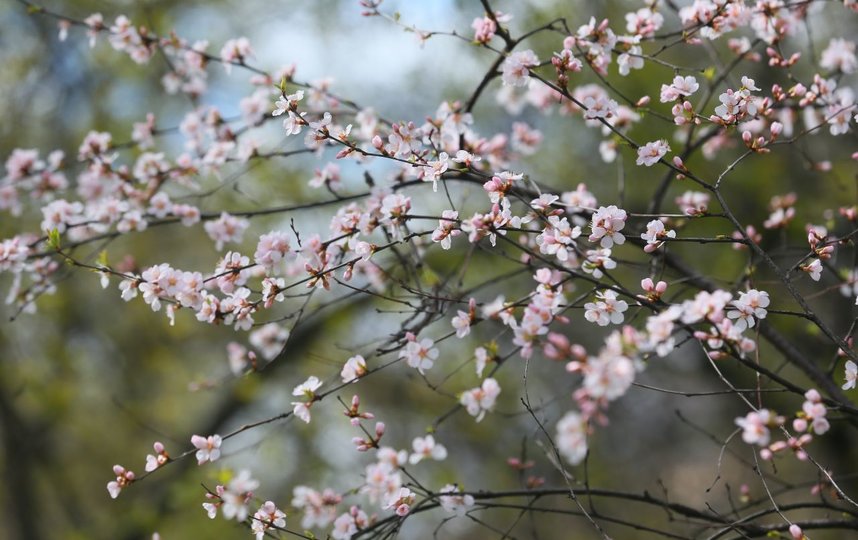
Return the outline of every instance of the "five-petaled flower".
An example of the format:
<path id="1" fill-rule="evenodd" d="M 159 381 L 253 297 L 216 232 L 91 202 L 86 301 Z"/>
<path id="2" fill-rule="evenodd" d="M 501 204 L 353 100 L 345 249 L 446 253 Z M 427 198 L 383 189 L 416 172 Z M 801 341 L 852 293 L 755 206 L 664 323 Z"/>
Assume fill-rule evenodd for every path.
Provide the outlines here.
<path id="1" fill-rule="evenodd" d="M 197 435 L 193 435 L 191 439 L 192 445 L 198 449 L 195 455 L 199 465 L 201 465 L 206 462 L 211 462 L 215 461 L 219 458 L 221 453 L 220 448 L 222 443 L 222 439 L 220 435 L 215 434 L 207 437 Z"/>

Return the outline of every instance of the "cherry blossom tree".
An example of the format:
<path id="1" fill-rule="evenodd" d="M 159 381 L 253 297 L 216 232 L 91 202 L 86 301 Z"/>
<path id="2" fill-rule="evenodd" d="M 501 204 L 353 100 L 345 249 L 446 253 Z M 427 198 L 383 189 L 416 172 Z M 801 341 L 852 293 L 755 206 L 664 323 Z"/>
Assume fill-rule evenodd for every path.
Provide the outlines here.
<path id="1" fill-rule="evenodd" d="M 172 416 L 187 416 L 187 432 L 156 430 L 144 405 L 133 415 L 147 446 L 99 464 L 98 509 L 127 527 L 124 535 L 170 538 L 170 525 L 115 514 L 110 504 L 161 504 L 157 516 L 179 515 L 184 531 L 261 538 L 568 538 L 570 529 L 583 538 L 843 538 L 858 531 L 856 364 L 858 281 L 855 81 L 858 4 L 852 0 L 641 0 L 538 9 L 521 3 L 475 0 L 451 27 L 424 26 L 381 0 L 343 1 L 341 15 L 370 33 L 407 33 L 416 49 L 442 42 L 473 58 L 480 70 L 460 69 L 458 87 L 438 102 L 403 114 L 390 102 L 405 91 L 390 87 L 367 103 L 330 79 L 309 79 L 284 50 L 262 54 L 253 35 L 189 37 L 182 31 L 114 12 L 88 13 L 19 0 L 17 7 L 61 44 L 73 44 L 156 78 L 165 110 L 136 110 L 126 133 L 88 126 L 73 146 L 34 148 L 23 125 L 7 154 L 0 186 L 0 264 L 12 328 L 51 320 L 51 298 L 90 281 L 104 289 L 85 301 L 138 315 L 159 334 L 205 332 L 225 343 L 203 358 L 204 378 L 169 369 L 188 391 L 140 388 L 147 403 L 170 402 Z M 28 440 L 16 397 L 5 386 L 1 398 L 6 468 L 15 468 L 18 440 Z M 9 484 L 21 497 L 17 529 L 38 536 L 52 529 L 25 507 L 41 503 L 31 482 L 15 474 Z M 116 438 L 111 426 L 91 423 L 91 437 Z M 64 505 L 62 476 L 50 505 Z M 446 81 L 430 73 L 427 81 L 442 89 Z M 355 43 L 353 62 L 366 61 Z"/>

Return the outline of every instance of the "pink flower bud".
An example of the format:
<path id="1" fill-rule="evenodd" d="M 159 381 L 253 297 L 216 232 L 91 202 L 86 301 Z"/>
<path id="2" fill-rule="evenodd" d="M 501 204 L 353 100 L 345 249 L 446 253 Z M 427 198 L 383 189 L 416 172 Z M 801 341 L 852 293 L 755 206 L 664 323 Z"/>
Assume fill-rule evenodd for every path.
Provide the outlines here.
<path id="1" fill-rule="evenodd" d="M 796 540 L 802 540 L 804 537 L 802 530 L 799 526 L 795 524 L 791 524 L 789 528 L 790 535 Z"/>
<path id="2" fill-rule="evenodd" d="M 771 133 L 773 138 L 778 137 L 781 133 L 783 129 L 783 124 L 779 122 L 773 122 L 770 128 Z"/>
<path id="3" fill-rule="evenodd" d="M 377 422 L 375 426 L 375 430 L 376 436 L 378 438 L 382 437 L 385 431 L 386 427 L 384 423 L 382 422 Z"/>
<path id="4" fill-rule="evenodd" d="M 382 139 L 379 135 L 375 135 L 372 139 L 372 144 L 375 149 L 380 150 L 382 149 L 384 144 Z M 395 124 L 393 128 L 396 128 Z"/>

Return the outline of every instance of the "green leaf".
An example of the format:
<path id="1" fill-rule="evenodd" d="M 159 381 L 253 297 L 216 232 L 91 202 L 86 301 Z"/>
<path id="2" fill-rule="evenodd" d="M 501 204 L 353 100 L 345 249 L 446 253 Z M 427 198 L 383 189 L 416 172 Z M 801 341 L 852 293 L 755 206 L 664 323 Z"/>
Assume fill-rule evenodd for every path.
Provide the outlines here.
<path id="1" fill-rule="evenodd" d="M 53 228 L 52 230 L 48 232 L 47 244 L 50 249 L 59 250 L 61 245 L 60 234 L 57 228 Z"/>

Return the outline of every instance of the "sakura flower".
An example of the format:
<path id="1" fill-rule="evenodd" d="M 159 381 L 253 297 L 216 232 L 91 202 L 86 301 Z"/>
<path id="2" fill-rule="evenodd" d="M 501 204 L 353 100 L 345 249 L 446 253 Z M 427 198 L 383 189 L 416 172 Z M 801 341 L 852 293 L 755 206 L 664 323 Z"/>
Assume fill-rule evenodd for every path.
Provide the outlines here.
<path id="1" fill-rule="evenodd" d="M 497 397 L 502 389 L 494 378 L 489 378 L 485 379 L 480 387 L 469 390 L 463 393 L 460 398 L 460 402 L 466 409 L 470 415 L 476 417 L 476 421 L 479 422 L 483 419 L 486 413 L 494 408 Z"/>
<path id="2" fill-rule="evenodd" d="M 49 203 L 41 209 L 44 218 L 41 224 L 41 231 L 51 231 L 55 229 L 61 234 L 66 231 L 67 227 L 83 220 L 83 215 L 84 207 L 81 203 L 76 201 L 70 203 L 62 198 Z"/>
<path id="3" fill-rule="evenodd" d="M 665 140 L 656 140 L 658 141 L 649 142 L 638 149 L 638 156 L 636 162 L 637 165 L 643 165 L 649 167 L 658 162 L 671 149 Z"/>
<path id="4" fill-rule="evenodd" d="M 640 235 L 641 239 L 645 240 L 647 244 L 644 248 L 645 252 L 650 253 L 656 250 L 663 245 L 666 238 L 675 238 L 677 233 L 673 230 L 666 230 L 664 223 L 660 220 L 653 220 L 648 223 L 646 232 Z"/>
<path id="5" fill-rule="evenodd" d="M 476 373 L 478 377 L 482 377 L 483 372 L 487 364 L 491 359 L 491 357 L 486 348 L 482 347 L 475 348 L 475 367 Z"/>
<path id="6" fill-rule="evenodd" d="M 302 126 L 307 125 L 308 122 L 303 119 L 307 112 L 302 112 L 298 115 L 291 111 L 289 111 L 287 116 L 283 121 L 283 125 L 287 136 L 300 134 Z"/>
<path id="7" fill-rule="evenodd" d="M 783 417 L 778 417 L 772 412 L 767 409 L 749 412 L 745 417 L 740 417 L 735 419 L 736 425 L 743 429 L 742 438 L 748 444 L 756 444 L 760 446 L 764 446 L 768 445 L 770 438 L 770 434 L 769 427 L 780 425 L 783 421 Z"/>
<path id="8" fill-rule="evenodd" d="M 738 331 L 742 331 L 748 328 L 753 328 L 755 324 L 755 319 L 764 319 L 767 313 L 766 308 L 770 302 L 768 293 L 764 291 L 760 291 L 753 289 L 746 292 L 740 293 L 740 298 L 732 303 L 735 309 L 728 312 L 727 316 L 732 319 L 736 319 L 734 325 Z"/>
<path id="9" fill-rule="evenodd" d="M 587 240 L 594 242 L 599 241 L 602 248 L 610 248 L 615 244 L 621 245 L 625 242 L 625 238 L 619 231 L 624 228 L 627 215 L 625 211 L 614 205 L 606 207 L 601 207 L 592 215 L 591 228 L 591 234 Z"/>
<path id="10" fill-rule="evenodd" d="M 254 257 L 255 262 L 269 270 L 273 269 L 285 256 L 290 250 L 290 244 L 288 234 L 283 231 L 270 231 L 269 233 L 262 235 L 259 239 Z"/>
<path id="11" fill-rule="evenodd" d="M 164 445 L 160 442 L 156 442 L 152 445 L 155 452 L 155 455 L 150 454 L 146 456 L 146 461 L 145 472 L 151 472 L 162 466 L 168 462 L 170 458 L 165 449 Z"/>
<path id="12" fill-rule="evenodd" d="M 242 64 L 245 58 L 253 54 L 249 41 L 245 36 L 240 38 L 228 40 L 223 46 L 220 52 L 220 58 L 223 63 L 226 72 L 230 74 L 232 63 Z"/>
<path id="13" fill-rule="evenodd" d="M 439 354 L 439 350 L 433 347 L 434 341 L 428 338 L 425 338 L 418 342 L 413 336 L 409 340 L 404 349 L 399 352 L 399 358 L 404 358 L 409 366 L 417 369 L 419 373 L 424 374 L 426 369 L 431 369 Z"/>
<path id="14" fill-rule="evenodd" d="M 413 465 L 418 463 L 426 458 L 430 458 L 439 461 L 446 459 L 447 455 L 447 449 L 442 445 L 436 443 L 432 435 L 428 435 L 422 438 L 418 437 L 413 440 L 412 444 L 413 452 L 409 458 L 409 463 Z"/>
<path id="15" fill-rule="evenodd" d="M 449 513 L 453 513 L 459 516 L 464 516 L 468 508 L 472 507 L 475 503 L 474 496 L 467 494 L 462 496 L 458 487 L 452 484 L 447 484 L 440 489 L 439 493 L 447 494 L 439 497 L 440 504 L 445 511 Z"/>
<path id="16" fill-rule="evenodd" d="M 858 366 L 854 361 L 848 360 L 845 365 L 845 382 L 842 386 L 842 390 L 848 390 L 856 388 L 856 380 L 858 380 Z"/>
<path id="17" fill-rule="evenodd" d="M 474 299 L 471 299 L 470 304 L 469 311 L 467 312 L 461 310 L 457 310 L 457 315 L 452 320 L 452 325 L 456 332 L 456 336 L 461 339 L 467 336 L 470 332 L 471 325 L 475 308 L 475 303 Z"/>
<path id="18" fill-rule="evenodd" d="M 699 85 L 694 76 L 676 76 L 671 85 L 662 85 L 661 89 L 660 100 L 663 103 L 675 101 L 681 97 L 686 97 L 691 95 L 699 89 Z"/>
<path id="19" fill-rule="evenodd" d="M 628 357 L 606 348 L 596 357 L 588 359 L 583 385 L 589 397 L 598 399 L 603 398 L 609 401 L 617 399 L 626 393 L 634 380 L 635 370 L 634 363 Z"/>
<path id="20" fill-rule="evenodd" d="M 800 267 L 804 272 L 808 273 L 812 280 L 816 281 L 820 280 L 823 267 L 822 262 L 818 259 L 814 259 L 811 263 L 804 265 Z"/>
<path id="21" fill-rule="evenodd" d="M 822 435 L 830 429 L 830 425 L 826 417 L 827 413 L 827 409 L 822 401 L 822 397 L 816 389 L 810 389 L 805 394 L 805 401 L 802 406 L 802 410 L 794 421 L 793 426 L 796 431 L 805 431 L 811 428 L 815 434 Z"/>
<path id="22" fill-rule="evenodd" d="M 588 96 L 583 99 L 582 103 L 584 110 L 584 117 L 589 120 L 602 119 L 608 119 L 616 115 L 618 109 L 618 105 L 616 101 L 604 95 Z"/>
<path id="23" fill-rule="evenodd" d="M 239 522 L 243 522 L 247 519 L 249 511 L 247 505 L 253 497 L 253 491 L 259 487 L 259 482 L 252 478 L 248 470 L 243 470 L 229 482 L 221 497 L 223 504 L 221 509 L 225 519 L 234 519 Z"/>
<path id="24" fill-rule="evenodd" d="M 352 506 L 349 511 L 340 515 L 334 522 L 334 527 L 330 535 L 336 540 L 349 540 L 362 529 L 369 524 L 369 519 L 366 513 L 357 506 Z"/>
<path id="25" fill-rule="evenodd" d="M 843 39 L 834 38 L 830 41 L 828 46 L 822 53 L 820 61 L 820 66 L 828 70 L 833 71 L 838 70 L 846 74 L 854 72 L 858 66 L 858 61 L 855 53 L 856 43 Z"/>
<path id="26" fill-rule="evenodd" d="M 441 152 L 438 156 L 438 160 L 428 162 L 427 165 L 422 168 L 423 172 L 423 180 L 433 182 L 433 191 L 437 192 L 437 183 L 443 173 L 446 172 L 449 166 L 449 155 L 445 152 Z"/>
<path id="27" fill-rule="evenodd" d="M 235 342 L 231 342 L 226 345 L 227 350 L 228 362 L 231 373 L 236 376 L 242 375 L 249 369 L 254 369 L 256 362 L 256 354 L 252 351 L 248 351 L 247 348 Z"/>
<path id="28" fill-rule="evenodd" d="M 311 421 L 310 408 L 317 398 L 315 392 L 323 384 L 316 376 L 311 376 L 303 383 L 295 387 L 292 392 L 292 396 L 303 397 L 307 400 L 303 402 L 292 402 L 294 415 L 306 423 Z"/>
<path id="29" fill-rule="evenodd" d="M 275 109 L 272 113 L 272 116 L 279 116 L 289 111 L 296 109 L 298 102 L 302 100 L 304 96 L 303 90 L 299 90 L 295 93 L 290 95 L 281 95 L 275 103 Z"/>
<path id="30" fill-rule="evenodd" d="M 277 508 L 275 504 L 271 501 L 265 501 L 252 517 L 251 526 L 251 530 L 255 535 L 257 540 L 262 540 L 267 534 L 268 530 L 272 528 L 276 530 L 286 527 L 286 514 Z"/>
<path id="31" fill-rule="evenodd" d="M 116 499 L 119 495 L 122 489 L 126 487 L 135 480 L 135 474 L 131 471 L 126 469 L 120 465 L 114 465 L 113 471 L 116 476 L 116 480 L 112 481 L 107 484 L 107 489 L 112 499 Z"/>
<path id="32" fill-rule="evenodd" d="M 618 295 L 616 291 L 610 290 L 606 290 L 596 293 L 597 301 L 585 304 L 585 317 L 588 321 L 596 323 L 601 326 L 605 326 L 610 323 L 615 324 L 621 324 L 624 319 L 623 313 L 628 309 L 628 305 L 625 301 L 617 299 Z"/>
<path id="33" fill-rule="evenodd" d="M 396 515 L 403 517 L 409 513 L 412 505 L 414 504 L 415 496 L 409 488 L 401 487 L 398 492 L 390 496 L 385 502 L 384 509 L 394 509 Z"/>
<path id="34" fill-rule="evenodd" d="M 601 278 L 604 274 L 602 270 L 611 270 L 617 267 L 616 262 L 610 258 L 612 253 L 611 249 L 606 249 L 588 250 L 586 253 L 586 259 L 582 264 L 582 270 L 593 275 L 597 279 Z"/>
<path id="35" fill-rule="evenodd" d="M 450 249 L 452 237 L 460 235 L 462 231 L 457 228 L 458 216 L 458 212 L 453 210 L 444 210 L 440 219 L 438 227 L 433 231 L 432 238 L 433 242 L 440 242 L 443 249 Z"/>
<path id="36" fill-rule="evenodd" d="M 204 437 L 197 435 L 193 435 L 191 439 L 192 445 L 198 449 L 195 455 L 199 465 L 201 465 L 206 462 L 211 462 L 215 461 L 219 458 L 221 453 L 220 449 L 222 442 L 222 437 L 216 434 L 215 435 Z"/>
<path id="37" fill-rule="evenodd" d="M 570 411 L 563 416 L 557 425 L 556 441 L 557 447 L 560 452 L 571 465 L 576 465 L 583 461 L 587 453 L 587 422 L 578 412 Z"/>
<path id="38" fill-rule="evenodd" d="M 301 521 L 301 527 L 305 529 L 310 529 L 314 527 L 325 528 L 337 518 L 336 507 L 342 500 L 342 496 L 330 489 L 326 489 L 321 493 L 306 486 L 300 486 L 293 487 L 293 498 L 290 505 L 304 511 L 304 515 Z"/>
<path id="39" fill-rule="evenodd" d="M 513 86 L 527 86 L 529 79 L 529 68 L 537 66 L 539 62 L 538 58 L 532 50 L 526 50 L 524 51 L 511 53 L 504 61 L 501 67 L 503 84 Z"/>
<path id="40" fill-rule="evenodd" d="M 204 228 L 210 238 L 216 242 L 216 249 L 221 250 L 225 242 L 240 242 L 249 223 L 246 219 L 235 217 L 223 211 L 219 219 L 205 223 Z"/>
<path id="41" fill-rule="evenodd" d="M 367 366 L 364 357 L 359 354 L 348 359 L 342 369 L 341 373 L 342 383 L 356 382 L 361 377 L 367 373 Z"/>
<path id="42" fill-rule="evenodd" d="M 681 319 L 683 323 L 692 324 L 707 319 L 717 323 L 721 321 L 724 317 L 723 311 L 732 298 L 732 294 L 726 291 L 721 290 L 717 290 L 712 292 L 704 291 L 699 292 L 692 300 L 686 300 L 682 305 L 682 314 Z"/>
<path id="43" fill-rule="evenodd" d="M 303 396 L 311 400 L 315 395 L 315 391 L 322 386 L 322 382 L 315 376 L 310 376 L 307 380 L 293 389 L 292 394 L 294 396 Z"/>
<path id="44" fill-rule="evenodd" d="M 571 254 L 574 258 L 574 240 L 580 236 L 581 232 L 581 228 L 577 226 L 573 227 L 570 225 L 566 217 L 560 217 L 556 215 L 548 216 L 548 223 L 536 240 L 537 245 L 539 245 L 541 254 L 554 255 L 561 261 L 567 261 Z"/>
<path id="45" fill-rule="evenodd" d="M 634 12 L 625 14 L 626 25 L 626 29 L 630 34 L 638 35 L 642 38 L 652 37 L 657 30 L 661 28 L 664 18 L 660 13 L 649 8 L 641 8 Z"/>
<path id="46" fill-rule="evenodd" d="M 644 58 L 641 56 L 643 51 L 641 47 L 637 45 L 634 45 L 629 48 L 628 52 L 624 52 L 618 56 L 617 61 L 619 74 L 626 77 L 630 72 L 631 69 L 642 69 L 644 66 Z"/>
<path id="47" fill-rule="evenodd" d="M 709 195 L 702 192 L 687 191 L 675 199 L 676 204 L 678 205 L 681 211 L 687 215 L 692 216 L 700 215 L 704 214 L 708 211 Z"/>
<path id="48" fill-rule="evenodd" d="M 276 323 L 269 323 L 250 333 L 249 342 L 256 348 L 266 360 L 273 360 L 283 349 L 289 337 L 289 331 L 282 327 Z"/>

